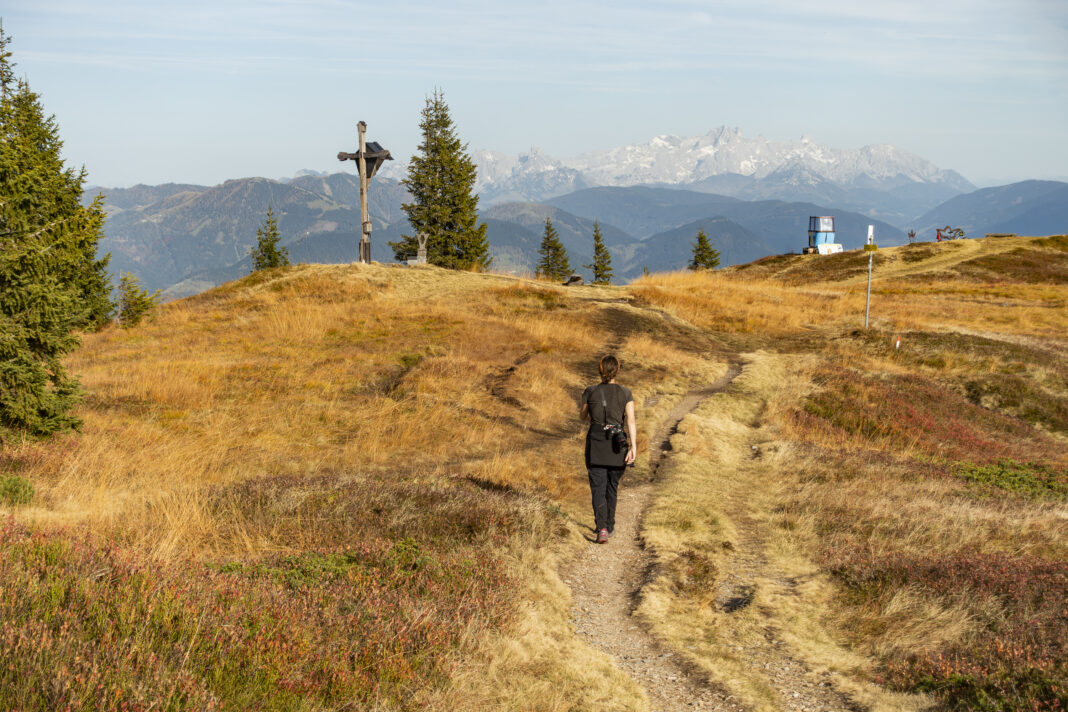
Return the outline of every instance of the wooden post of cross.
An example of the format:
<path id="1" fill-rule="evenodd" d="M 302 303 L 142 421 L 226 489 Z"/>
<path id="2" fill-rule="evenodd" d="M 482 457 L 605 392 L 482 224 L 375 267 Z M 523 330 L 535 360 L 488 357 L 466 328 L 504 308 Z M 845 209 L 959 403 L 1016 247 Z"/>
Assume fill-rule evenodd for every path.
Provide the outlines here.
<path id="1" fill-rule="evenodd" d="M 390 153 L 375 142 L 367 143 L 366 138 L 366 123 L 361 120 L 358 124 L 358 151 L 354 153 L 338 152 L 339 161 L 353 160 L 357 162 L 359 177 L 361 224 L 361 237 L 359 245 L 359 261 L 366 264 L 371 263 L 371 244 L 370 237 L 372 229 L 372 224 L 369 218 L 368 205 L 368 197 L 369 181 L 385 160 L 392 160 Z"/>
<path id="2" fill-rule="evenodd" d="M 360 263 L 370 264 L 370 243 L 371 223 L 369 219 L 367 194 L 369 181 L 367 173 L 366 156 L 366 124 L 363 120 L 358 125 L 358 168 L 360 187 L 361 237 L 359 248 L 359 255 Z"/>

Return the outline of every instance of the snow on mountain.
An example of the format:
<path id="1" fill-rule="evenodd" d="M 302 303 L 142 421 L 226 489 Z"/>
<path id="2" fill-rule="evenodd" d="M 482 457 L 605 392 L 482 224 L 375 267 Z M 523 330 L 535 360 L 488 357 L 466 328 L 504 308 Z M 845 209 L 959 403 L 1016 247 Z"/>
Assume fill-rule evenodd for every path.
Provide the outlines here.
<path id="1" fill-rule="evenodd" d="M 837 204 L 888 220 L 906 221 L 950 197 L 976 188 L 954 171 L 940 169 L 925 159 L 887 144 L 875 144 L 853 149 L 836 149 L 817 143 L 806 135 L 797 141 L 773 141 L 760 136 L 752 138 L 743 135 L 740 129 L 722 126 L 700 136 L 682 137 L 666 134 L 641 143 L 559 159 L 533 148 L 525 154 L 513 155 L 487 150 L 472 150 L 469 155 L 479 168 L 476 188 L 484 205 L 515 201 L 542 201 L 588 187 L 653 184 L 679 186 L 749 199 L 815 200 Z M 406 176 L 406 161 L 392 161 L 379 174 L 399 181 Z"/>
<path id="2" fill-rule="evenodd" d="M 478 167 L 478 178 L 475 188 L 486 203 L 495 203 L 519 201 L 539 201 L 591 186 L 579 171 L 566 167 L 561 162 L 546 155 L 536 148 L 531 148 L 530 152 L 516 156 L 490 151 L 473 151 L 471 156 Z"/>
<path id="3" fill-rule="evenodd" d="M 740 129 L 723 126 L 698 137 L 658 136 L 645 143 L 585 154 L 561 161 L 564 166 L 580 171 L 591 183 L 606 185 L 631 185 L 641 183 L 689 183 L 724 174 L 737 174 L 762 179 L 786 166 L 798 166 L 837 183 L 849 184 L 859 179 L 874 179 L 878 182 L 960 183 L 961 190 L 970 189 L 970 184 L 954 172 L 940 169 L 922 158 L 888 145 L 871 145 L 856 149 L 834 149 L 814 142 L 806 136 L 799 141 L 772 141 L 760 136 L 753 138 L 744 137 Z"/>
<path id="4" fill-rule="evenodd" d="M 565 167 L 561 162 L 546 155 L 534 146 L 526 154 L 512 155 L 490 150 L 472 150 L 468 153 L 478 168 L 475 189 L 485 203 L 496 203 L 514 201 L 536 201 L 589 187 L 588 183 L 578 171 Z M 407 161 L 394 161 L 383 166 L 378 175 L 400 181 L 407 176 Z"/>

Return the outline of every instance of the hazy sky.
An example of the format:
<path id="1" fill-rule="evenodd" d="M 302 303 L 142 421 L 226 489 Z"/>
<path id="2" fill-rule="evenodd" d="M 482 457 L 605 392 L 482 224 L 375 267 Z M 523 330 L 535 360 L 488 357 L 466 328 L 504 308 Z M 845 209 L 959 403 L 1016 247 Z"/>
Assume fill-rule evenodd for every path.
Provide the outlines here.
<path id="1" fill-rule="evenodd" d="M 367 120 L 370 137 L 405 159 L 417 145 L 419 112 L 434 87 L 442 88 L 462 137 L 471 147 L 521 153 L 533 146 L 559 157 L 636 142 L 661 134 L 697 135 L 724 124 L 777 141 L 805 135 L 837 149 L 889 142 L 984 185 L 1029 177 L 1068 177 L 1068 3 L 1064 0 L 903 0 L 870 3 L 853 0 L 754 0 L 597 3 L 580 0 L 434 2 L 321 0 L 5 0 L 0 10 L 5 31 L 12 36 L 17 68 L 58 119 L 68 161 L 88 167 L 90 183 L 109 186 L 170 182 L 215 183 L 230 177 L 291 175 L 301 168 L 338 170 L 337 151 L 354 149 L 356 121 Z"/>

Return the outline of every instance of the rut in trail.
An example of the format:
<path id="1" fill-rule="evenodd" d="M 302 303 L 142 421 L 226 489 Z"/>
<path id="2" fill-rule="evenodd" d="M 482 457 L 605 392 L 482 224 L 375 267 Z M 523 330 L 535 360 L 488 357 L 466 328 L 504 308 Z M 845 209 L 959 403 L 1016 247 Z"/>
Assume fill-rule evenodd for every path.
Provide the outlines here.
<path id="1" fill-rule="evenodd" d="M 690 391 L 682 399 L 667 415 L 663 425 L 650 445 L 651 449 L 649 469 L 651 477 L 655 478 L 662 459 L 671 449 L 670 439 L 677 431 L 679 425 L 684 417 L 694 410 L 704 399 L 716 393 L 724 391 L 741 372 L 743 363 L 739 360 L 733 358 L 729 363 L 728 372 L 715 382 L 703 388 Z"/>

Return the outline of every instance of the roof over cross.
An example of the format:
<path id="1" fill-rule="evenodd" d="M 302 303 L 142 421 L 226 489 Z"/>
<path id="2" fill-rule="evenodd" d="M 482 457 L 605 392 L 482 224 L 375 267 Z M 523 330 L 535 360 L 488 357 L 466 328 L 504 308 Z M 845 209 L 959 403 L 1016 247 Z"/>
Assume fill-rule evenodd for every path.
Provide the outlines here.
<path id="1" fill-rule="evenodd" d="M 376 142 L 371 141 L 366 143 L 365 161 L 367 168 L 367 179 L 373 177 L 385 160 L 393 160 L 389 151 Z M 339 152 L 337 155 L 339 161 L 353 160 L 358 162 L 359 156 L 359 151 L 353 153 Z"/>

